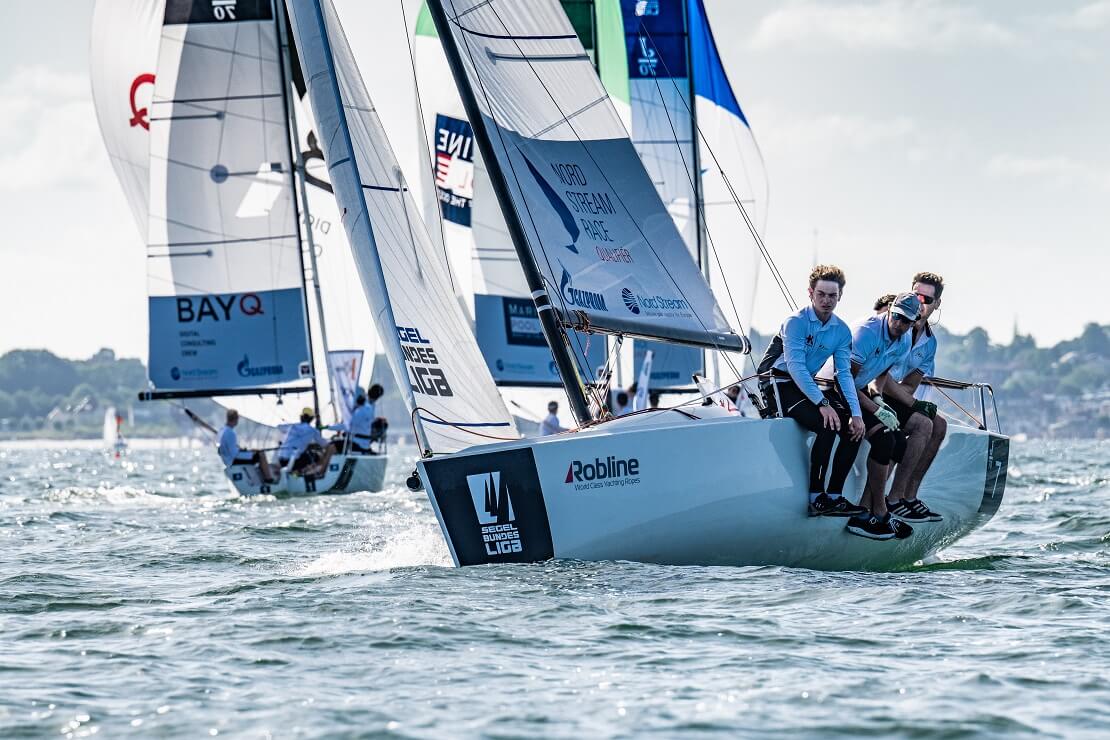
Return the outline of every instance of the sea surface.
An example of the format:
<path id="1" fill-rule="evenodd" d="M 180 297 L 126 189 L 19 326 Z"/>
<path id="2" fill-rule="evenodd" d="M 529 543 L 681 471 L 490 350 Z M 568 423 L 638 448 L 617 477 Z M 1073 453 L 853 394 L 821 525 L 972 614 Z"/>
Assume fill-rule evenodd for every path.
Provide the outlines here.
<path id="1" fill-rule="evenodd" d="M 149 444 L 118 460 L 91 445 L 0 445 L 0 737 L 408 737 L 849 736 L 883 734 L 920 737 L 1013 736 L 1110 737 L 1110 442 L 1014 442 L 1006 499 L 994 520 L 931 563 L 900 573 L 819 572 L 775 567 L 665 567 L 624 562 L 571 562 L 455 569 L 425 497 L 403 488 L 413 457 L 397 456 L 384 493 L 296 499 L 237 499 L 230 494 L 213 450 Z"/>

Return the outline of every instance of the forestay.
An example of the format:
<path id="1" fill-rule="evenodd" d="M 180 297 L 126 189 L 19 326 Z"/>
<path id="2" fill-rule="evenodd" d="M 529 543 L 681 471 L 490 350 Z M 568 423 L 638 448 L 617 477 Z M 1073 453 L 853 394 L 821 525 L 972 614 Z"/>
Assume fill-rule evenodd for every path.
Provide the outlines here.
<path id="1" fill-rule="evenodd" d="M 474 96 L 498 166 L 507 180 L 513 207 L 520 219 L 530 249 L 548 285 L 558 293 L 552 300 L 564 324 L 700 345 L 741 349 L 745 343 L 729 326 L 649 178 L 583 48 L 557 0 L 488 3 L 475 0 L 443 0 L 454 43 L 459 50 L 466 79 L 457 81 Z"/>
<path id="2" fill-rule="evenodd" d="M 165 0 L 98 0 L 94 8 L 90 45 L 90 63 L 92 95 L 103 138 L 111 161 L 141 234 L 145 237 L 148 227 L 150 124 L 150 102 L 154 87 L 161 26 L 164 13 Z"/>
<path id="3" fill-rule="evenodd" d="M 295 0 L 289 4 L 292 23 L 325 156 L 351 247 L 393 371 L 411 412 L 418 412 L 418 425 L 427 451 L 449 453 L 494 437 L 515 438 L 518 434 L 478 351 L 466 319 L 454 297 L 446 271 L 438 259 L 359 74 L 341 26 L 329 1 Z"/>
<path id="4" fill-rule="evenodd" d="M 172 0 L 166 6 L 153 100 L 150 109 L 150 195 L 148 249 L 150 340 L 149 377 L 157 389 L 217 390 L 289 384 L 311 375 L 297 214 L 294 203 L 283 77 L 271 0 L 240 0 L 236 3 L 194 3 Z"/>

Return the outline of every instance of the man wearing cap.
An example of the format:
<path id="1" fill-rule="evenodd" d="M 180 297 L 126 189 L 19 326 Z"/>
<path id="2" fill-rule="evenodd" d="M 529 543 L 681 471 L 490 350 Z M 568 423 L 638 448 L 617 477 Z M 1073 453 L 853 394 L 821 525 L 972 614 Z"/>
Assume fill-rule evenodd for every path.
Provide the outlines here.
<path id="1" fill-rule="evenodd" d="M 811 304 L 785 319 L 776 338 L 769 347 L 758 369 L 764 380 L 760 383 L 769 406 L 782 409 L 783 415 L 794 419 L 804 429 L 816 433 L 810 456 L 809 515 L 851 517 L 865 512 L 842 495 L 844 485 L 861 443 L 864 425 L 850 371 L 851 331 L 833 312 L 841 297 L 845 279 L 842 269 L 832 265 L 818 265 L 811 271 L 808 292 Z M 839 382 L 839 388 L 822 392 L 813 376 L 827 361 Z M 840 441 L 834 455 L 833 446 L 839 435 Z"/>
<path id="2" fill-rule="evenodd" d="M 284 468 L 292 461 L 292 471 L 306 471 L 313 467 L 313 457 L 309 451 L 309 446 L 315 444 L 322 448 L 327 447 L 322 465 L 326 470 L 326 463 L 332 452 L 331 446 L 326 443 L 318 429 L 311 423 L 315 416 L 314 410 L 310 407 L 304 407 L 300 417 L 300 422 L 289 426 L 284 439 L 278 451 L 279 464 Z"/>
<path id="3" fill-rule="evenodd" d="M 890 517 L 884 494 L 890 463 L 902 460 L 906 449 L 906 437 L 900 430 L 896 413 L 882 401 L 881 389 L 887 381 L 890 368 L 900 364 L 909 353 L 910 345 L 909 330 L 919 314 L 919 302 L 913 293 L 902 293 L 890 305 L 888 312 L 869 316 L 854 325 L 851 355 L 851 371 L 858 396 L 870 449 L 867 462 L 868 473 L 860 504 L 867 511 L 848 520 L 847 529 L 853 534 L 879 540 L 909 537 L 912 533 L 912 527 Z M 832 369 L 828 362 L 818 375 L 822 378 L 831 378 Z"/>
<path id="4" fill-rule="evenodd" d="M 944 286 L 943 278 L 935 273 L 920 272 L 913 277 L 911 289 L 921 304 L 920 314 L 913 327 L 911 352 L 900 365 L 890 370 L 891 379 L 883 389 L 884 400 L 895 410 L 903 428 L 911 427 L 915 429 L 908 439 L 907 460 L 915 448 L 919 448 L 916 465 L 911 467 L 906 460 L 898 466 L 887 502 L 889 510 L 896 516 L 912 523 L 942 521 L 943 517 L 917 498 L 918 490 L 946 435 L 947 425 L 945 419 L 937 414 L 936 404 L 914 397 L 926 391 L 920 385 L 922 378 L 934 376 L 937 340 L 928 323 L 929 318 L 939 306 Z"/>
<path id="5" fill-rule="evenodd" d="M 258 464 L 263 480 L 267 483 L 273 483 L 277 481 L 272 474 L 270 466 L 263 452 L 243 449 L 239 447 L 235 429 L 239 420 L 239 415 L 236 409 L 228 408 L 226 414 L 226 423 L 219 433 L 217 439 L 217 450 L 226 467 Z"/>

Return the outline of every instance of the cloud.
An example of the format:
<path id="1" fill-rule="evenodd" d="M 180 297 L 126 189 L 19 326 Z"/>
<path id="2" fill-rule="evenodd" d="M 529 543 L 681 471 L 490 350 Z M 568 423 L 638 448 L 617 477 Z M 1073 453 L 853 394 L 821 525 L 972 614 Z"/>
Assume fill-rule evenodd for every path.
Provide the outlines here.
<path id="1" fill-rule="evenodd" d="M 911 162 L 918 163 L 930 158 L 930 149 L 927 145 L 928 138 L 922 135 L 919 126 L 909 117 L 870 118 L 851 114 L 829 113 L 817 115 L 801 115 L 765 106 L 753 106 L 753 119 L 760 122 L 758 134 L 761 145 L 768 152 L 790 152 L 790 159 L 800 159 L 808 162 L 823 160 L 847 152 L 854 154 L 871 152 L 884 147 L 903 152 Z"/>
<path id="2" fill-rule="evenodd" d="M 931 0 L 882 0 L 878 2 L 860 2 L 835 6 L 810 2 L 800 2 L 772 11 L 760 21 L 751 42 L 754 48 L 771 48 L 785 46 L 812 48 L 839 48 L 892 50 L 943 51 L 962 46 L 1009 46 L 1021 41 L 1016 33 L 986 18 L 975 8 L 940 4 Z"/>
<path id="3" fill-rule="evenodd" d="M 59 73 L 42 66 L 16 68 L 8 78 L 0 81 L 0 140 L 6 141 L 6 148 L 0 154 L 0 191 L 53 188 L 102 182 L 107 161 L 95 115 L 88 79 L 84 75 Z"/>
<path id="4" fill-rule="evenodd" d="M 1052 16 L 1053 23 L 1062 28 L 1084 31 L 1095 31 L 1110 27 L 1110 0 L 1101 0 L 1082 6 L 1069 13 Z"/>
<path id="5" fill-rule="evenodd" d="M 1088 163 L 1061 156 L 1039 157 L 1031 157 L 1008 154 L 1002 154 L 992 157 L 987 163 L 985 169 L 988 174 L 995 177 L 1022 178 L 1036 178 L 1058 186 L 1073 186 L 1110 188 L 1110 173 Z"/>

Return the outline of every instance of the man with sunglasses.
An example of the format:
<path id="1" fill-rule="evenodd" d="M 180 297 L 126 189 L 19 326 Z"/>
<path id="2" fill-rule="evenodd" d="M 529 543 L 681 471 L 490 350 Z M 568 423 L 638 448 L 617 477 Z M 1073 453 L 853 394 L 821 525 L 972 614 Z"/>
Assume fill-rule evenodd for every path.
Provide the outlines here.
<path id="1" fill-rule="evenodd" d="M 906 459 L 898 467 L 887 501 L 889 509 L 895 516 L 913 523 L 942 521 L 943 517 L 917 498 L 918 490 L 946 435 L 947 427 L 945 419 L 937 413 L 936 404 L 917 398 L 923 390 L 920 386 L 922 379 L 934 376 L 937 341 L 929 326 L 928 319 L 939 306 L 944 285 L 942 276 L 929 272 L 920 272 L 913 277 L 912 290 L 922 306 L 920 314 L 913 327 L 911 350 L 904 362 L 891 370 L 891 379 L 883 390 L 883 398 L 895 411 L 903 428 L 912 427 L 914 432 L 909 437 Z M 916 464 L 910 465 L 911 454 L 916 457 Z"/>
<path id="2" fill-rule="evenodd" d="M 882 399 L 882 388 L 888 382 L 890 369 L 901 364 L 910 353 L 910 331 L 920 312 L 920 303 L 914 294 L 904 293 L 894 299 L 887 312 L 870 316 L 854 325 L 851 355 L 851 370 L 870 447 L 867 465 L 868 474 L 860 503 L 867 511 L 850 518 L 846 527 L 850 533 L 877 540 L 909 537 L 913 533 L 912 527 L 890 516 L 884 494 L 891 463 L 903 461 L 907 445 L 896 414 Z M 820 378 L 830 378 L 831 367 L 827 363 L 819 374 Z"/>

